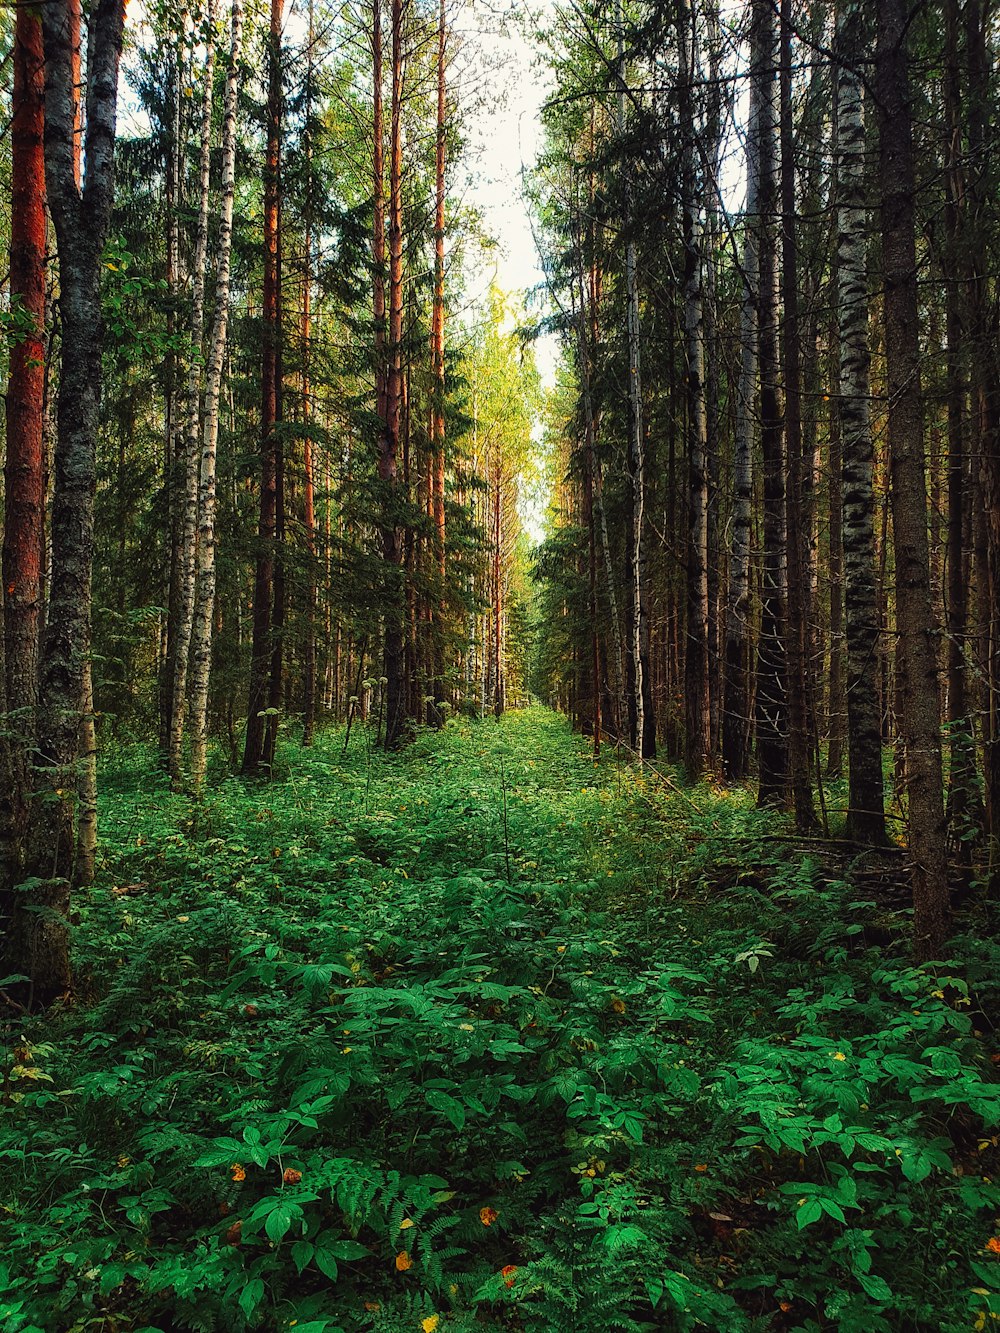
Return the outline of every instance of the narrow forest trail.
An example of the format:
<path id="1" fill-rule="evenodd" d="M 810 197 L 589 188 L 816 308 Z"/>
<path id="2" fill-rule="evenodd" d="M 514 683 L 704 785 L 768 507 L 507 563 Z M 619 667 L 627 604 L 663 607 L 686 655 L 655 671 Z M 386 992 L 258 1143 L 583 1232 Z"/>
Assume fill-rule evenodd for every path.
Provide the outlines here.
<path id="1" fill-rule="evenodd" d="M 344 756 L 342 731 L 280 753 L 287 770 L 269 786 L 225 779 L 196 813 L 128 755 L 103 775 L 104 870 L 76 932 L 78 972 L 91 993 L 73 1009 L 26 1029 L 7 1069 L 0 1137 L 0 1217 L 16 1220 L 0 1271 L 0 1327 L 13 1333 L 100 1327 L 110 1330 L 436 1330 L 833 1329 L 968 1330 L 989 1309 L 999 1100 L 974 988 L 910 966 L 904 949 L 865 949 L 866 908 L 761 837 L 782 827 L 742 793 L 676 792 L 606 754 L 598 764 L 558 715 L 535 708 L 482 724 L 457 722 L 388 757 L 357 729 Z"/>

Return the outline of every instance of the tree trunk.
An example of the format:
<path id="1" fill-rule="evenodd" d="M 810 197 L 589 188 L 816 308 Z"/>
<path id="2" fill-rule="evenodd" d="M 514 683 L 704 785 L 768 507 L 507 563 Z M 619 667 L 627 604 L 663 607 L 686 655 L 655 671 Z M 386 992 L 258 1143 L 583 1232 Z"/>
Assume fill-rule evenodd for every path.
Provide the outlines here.
<path id="1" fill-rule="evenodd" d="M 303 660 L 303 720 L 302 745 L 312 745 L 315 730 L 317 693 L 317 622 L 318 588 L 313 445 L 311 433 L 312 419 L 312 393 L 310 379 L 312 260 L 312 136 L 311 132 L 313 71 L 312 58 L 314 35 L 313 0 L 309 2 L 308 48 L 309 52 L 306 86 L 306 146 L 307 195 L 304 223 L 304 262 L 301 323 L 303 454 L 303 521 L 306 549 L 307 572 L 305 641 Z"/>
<path id="2" fill-rule="evenodd" d="M 441 704 L 445 701 L 444 676 L 444 621 L 446 605 L 445 414 L 445 262 L 444 245 L 445 223 L 446 72 L 445 64 L 446 42 L 445 0 L 440 1 L 437 61 L 437 99 L 434 250 L 434 286 L 432 316 L 432 372 L 431 451 L 430 472 L 435 565 L 441 588 L 437 606 L 431 613 L 433 628 L 433 684 L 434 706 L 432 720 L 440 724 L 443 719 Z"/>
<path id="3" fill-rule="evenodd" d="M 640 347 L 641 331 L 638 288 L 636 243 L 632 233 L 635 226 L 634 189 L 631 166 L 627 165 L 625 171 L 625 225 L 627 232 L 624 260 L 627 312 L 629 427 L 627 458 L 630 479 L 629 588 L 629 663 L 631 744 L 641 759 L 655 757 L 655 720 L 652 714 L 648 656 L 649 631 L 645 566 L 645 450 Z M 616 0 L 615 17 L 617 32 L 618 82 L 617 131 L 623 137 L 625 129 L 625 69 L 622 10 L 620 0 Z"/>
<path id="4" fill-rule="evenodd" d="M 261 452 L 261 482 L 255 579 L 248 715 L 242 770 L 243 776 L 257 776 L 269 763 L 267 753 L 273 732 L 267 715 L 274 648 L 272 611 L 278 515 L 278 450 L 280 339 L 280 226 L 279 211 L 282 92 L 281 63 L 281 28 L 283 0 L 271 0 L 268 60 L 267 141 L 264 175 L 264 251 Z"/>
<path id="5" fill-rule="evenodd" d="M 16 10 L 13 55 L 14 80 L 11 129 L 11 194 L 9 280 L 12 333 L 6 401 L 6 456 L 4 468 L 4 523 L 2 556 L 5 739 L 0 807 L 0 871 L 6 888 L 20 882 L 36 714 L 38 654 L 44 537 L 45 477 L 44 415 L 45 395 L 45 305 L 46 247 L 44 131 L 44 64 L 42 26 L 38 13 L 21 3 Z M 0 900 L 0 910 L 6 916 L 13 908 Z"/>
<path id="6" fill-rule="evenodd" d="M 785 457 L 778 389 L 778 282 L 775 228 L 778 204 L 775 170 L 775 79 L 776 75 L 774 17 L 769 0 L 754 0 L 754 21 L 759 29 L 761 46 L 759 262 L 760 266 L 759 336 L 760 404 L 763 475 L 763 503 L 760 632 L 757 667 L 757 747 L 760 805 L 786 805 L 788 796 L 787 680 L 785 590 Z"/>
<path id="7" fill-rule="evenodd" d="M 905 706 L 898 721 L 905 746 L 910 846 L 914 861 L 913 882 L 915 945 L 919 958 L 940 957 L 949 919 L 936 640 L 929 579 L 927 505 L 920 371 L 919 317 L 915 241 L 915 176 L 907 48 L 908 10 L 906 0 L 882 0 L 878 12 L 876 83 L 880 122 L 885 348 L 889 408 L 887 429 L 890 460 L 898 638 L 897 660 Z"/>
<path id="8" fill-rule="evenodd" d="M 227 340 L 230 294 L 231 257 L 235 187 L 236 126 L 243 15 L 242 0 L 232 0 L 231 43 L 225 90 L 222 141 L 221 195 L 214 313 L 205 374 L 204 419 L 199 475 L 199 527 L 194 614 L 191 644 L 191 690 L 190 711 L 191 753 L 190 767 L 192 790 L 199 792 L 204 782 L 207 752 L 208 701 L 216 588 L 216 488 L 220 395 Z"/>
<path id="9" fill-rule="evenodd" d="M 689 0 L 684 0 L 679 16 L 679 48 L 681 55 L 681 132 L 684 137 L 682 177 L 684 268 L 685 375 L 687 395 L 688 453 L 687 626 L 685 642 L 685 765 L 688 781 L 696 782 L 711 764 L 711 718 L 709 684 L 709 635 L 707 419 L 705 393 L 705 359 L 700 222 L 695 179 L 695 139 L 698 132 L 694 112 L 692 90 L 698 67 L 694 12 Z"/>
<path id="10" fill-rule="evenodd" d="M 837 110 L 838 130 L 837 155 L 838 188 L 837 305 L 839 314 L 842 535 L 844 558 L 844 607 L 846 628 L 849 791 L 846 833 L 849 838 L 877 846 L 885 841 L 881 730 L 877 683 L 880 636 L 875 582 L 874 535 L 873 448 L 870 421 L 867 242 L 868 234 L 864 184 L 865 142 L 861 80 L 858 70 L 864 48 L 861 12 L 853 2 L 844 8 L 838 26 Z"/>
<path id="11" fill-rule="evenodd" d="M 182 783 L 182 747 L 187 707 L 187 685 L 195 600 L 198 531 L 199 467 L 201 428 L 201 372 L 209 224 L 211 147 L 214 82 L 214 0 L 208 0 L 205 18 L 208 29 L 200 125 L 198 212 L 192 275 L 192 297 L 189 329 L 190 345 L 185 388 L 185 408 L 181 437 L 181 474 L 183 478 L 183 506 L 181 512 L 179 594 L 178 616 L 174 636 L 174 653 L 168 757 L 168 772 L 175 788 Z"/>
<path id="12" fill-rule="evenodd" d="M 177 325 L 177 308 L 181 287 L 181 267 L 179 213 L 182 202 L 182 70 L 180 52 L 175 52 L 171 62 L 172 104 L 170 128 L 163 165 L 165 186 L 166 236 L 166 294 L 167 298 L 166 331 L 170 346 L 165 359 L 163 486 L 168 518 L 168 537 L 165 621 L 163 625 L 158 698 L 158 746 L 163 767 L 169 767 L 170 733 L 173 717 L 173 685 L 176 654 L 176 629 L 180 613 L 181 555 L 181 516 L 179 512 L 178 477 L 182 438 L 179 422 L 179 359 L 174 347 Z"/>
<path id="13" fill-rule="evenodd" d="M 44 64 L 41 21 L 36 11 L 20 3 L 16 10 L 13 56 L 14 78 L 11 130 L 11 205 L 9 286 L 12 333 L 6 401 L 6 456 L 4 468 L 4 524 L 2 560 L 5 676 L 7 725 L 18 748 L 30 747 L 37 696 L 37 668 L 44 510 L 43 408 L 45 392 L 45 299 L 46 247 L 44 131 Z"/>
<path id="14" fill-rule="evenodd" d="M 400 503 L 398 471 L 402 407 L 403 271 L 402 129 L 403 71 L 403 32 L 406 0 L 391 0 L 391 86 L 388 237 L 389 263 L 389 321 L 385 408 L 378 448 L 378 475 L 382 494 L 380 519 L 384 584 L 384 631 L 383 662 L 385 710 L 385 748 L 397 749 L 403 738 L 405 715 L 404 644 L 405 594 L 399 507 Z"/>
<path id="15" fill-rule="evenodd" d="M 62 369 L 58 397 L 51 538 L 52 560 L 48 617 L 40 645 L 35 767 L 25 870 L 33 888 L 21 891 L 8 945 L 10 963 L 30 978 L 29 1001 L 45 1004 L 70 987 L 67 917 L 76 856 L 75 804 L 81 706 L 90 641 L 95 455 L 99 415 L 103 335 L 100 296 L 103 252 L 113 204 L 117 86 L 123 36 L 124 9 L 119 0 L 99 0 L 91 15 L 88 65 L 85 187 L 80 188 L 76 163 L 77 106 L 71 6 L 50 4 L 42 9 L 45 68 L 45 181 L 59 258 L 62 332 Z"/>
<path id="16" fill-rule="evenodd" d="M 753 441 L 755 418 L 758 336 L 759 277 L 758 243 L 759 230 L 760 111 L 765 73 L 759 6 L 754 8 L 751 37 L 750 86 L 746 156 L 747 187 L 742 262 L 742 296 L 740 316 L 740 360 L 736 402 L 736 424 L 733 451 L 733 501 L 729 575 L 725 622 L 725 666 L 722 720 L 722 755 L 724 775 L 735 783 L 749 776 L 750 705 L 748 679 L 750 656 L 750 566 Z"/>
<path id="17" fill-rule="evenodd" d="M 803 454 L 801 407 L 801 363 L 798 283 L 799 279 L 792 100 L 792 23 L 791 0 L 780 0 L 780 130 L 782 242 L 783 355 L 785 451 L 787 472 L 786 509 L 788 728 L 789 777 L 797 830 L 808 833 L 815 825 L 811 781 L 811 716 L 808 675 L 808 618 L 806 524 L 803 517 L 807 488 Z"/>
<path id="18" fill-rule="evenodd" d="M 965 438 L 967 396 L 964 350 L 967 334 L 964 316 L 968 306 L 962 295 L 969 290 L 972 271 L 964 253 L 963 218 L 965 207 L 962 100 L 959 45 L 959 7 L 956 0 L 948 0 L 945 16 L 946 38 L 944 89 L 947 120 L 945 220 L 947 233 L 946 260 L 947 415 L 948 430 L 947 509 L 947 715 L 950 756 L 947 812 L 951 849 L 966 875 L 971 875 L 973 845 L 982 831 L 982 811 L 977 782 L 974 728 L 969 704 L 965 654 L 968 625 L 968 564 L 965 553 L 965 536 L 971 525 Z"/>

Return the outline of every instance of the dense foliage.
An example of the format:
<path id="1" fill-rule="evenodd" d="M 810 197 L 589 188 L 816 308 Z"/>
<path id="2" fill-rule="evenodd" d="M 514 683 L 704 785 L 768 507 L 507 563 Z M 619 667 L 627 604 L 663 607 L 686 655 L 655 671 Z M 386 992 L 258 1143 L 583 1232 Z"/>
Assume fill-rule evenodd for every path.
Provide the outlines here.
<path id="1" fill-rule="evenodd" d="M 325 733 L 311 751 L 280 751 L 281 779 L 265 787 L 222 776 L 202 805 L 170 793 L 150 750 L 129 747 L 107 756 L 103 776 L 104 846 L 97 887 L 79 901 L 74 937 L 82 1001 L 61 1013 L 9 1026 L 3 1053 L 1 1326 L 12 1333 L 65 1330 L 301 1330 L 642 1329 L 909 1330 L 960 1333 L 1000 1316 L 998 1134 L 1000 1106 L 992 1032 L 1000 961 L 979 918 L 954 945 L 953 962 L 919 969 L 907 956 L 905 913 L 859 899 L 849 866 L 841 879 L 790 848 L 783 818 L 705 784 L 681 794 L 670 772 L 640 774 L 608 749 L 596 763 L 556 715 L 538 709 L 480 723 L 454 721 L 397 756 L 376 749 L 371 728 Z"/>

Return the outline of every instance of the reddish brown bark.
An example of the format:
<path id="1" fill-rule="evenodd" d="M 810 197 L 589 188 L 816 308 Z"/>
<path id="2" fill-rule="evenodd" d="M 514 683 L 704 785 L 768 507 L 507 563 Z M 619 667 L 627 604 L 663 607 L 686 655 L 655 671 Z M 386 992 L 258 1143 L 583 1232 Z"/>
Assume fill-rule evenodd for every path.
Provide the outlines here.
<path id="1" fill-rule="evenodd" d="M 0 843 L 5 885 L 20 882 L 32 742 L 34 735 L 43 548 L 44 498 L 45 259 L 44 102 L 43 44 L 40 18 L 31 8 L 18 5 L 12 56 L 14 81 L 11 129 L 11 221 L 9 258 L 10 306 L 13 319 L 6 403 L 6 457 L 4 471 L 4 527 L 2 557 L 4 656 L 8 740 L 2 745 L 3 779 L 0 801 Z"/>
<path id="2" fill-rule="evenodd" d="M 6 404 L 7 453 L 4 471 L 5 499 L 3 554 L 4 630 L 7 705 L 16 731 L 30 731 L 37 692 L 37 662 L 43 528 L 44 482 L 43 422 L 46 223 L 43 138 L 44 126 L 44 86 L 42 28 L 37 12 L 19 3 L 15 22 L 13 114 L 11 128 L 11 183 L 10 292 L 14 321 Z"/>
<path id="3" fill-rule="evenodd" d="M 433 693 L 437 705 L 444 701 L 444 647 L 442 635 L 445 606 L 443 596 L 446 574 L 445 464 L 445 422 L 444 409 L 445 375 L 444 305 L 445 291 L 444 237 L 445 225 L 445 195 L 446 97 L 445 61 L 446 39 L 445 0 L 440 0 L 437 63 L 436 181 L 434 290 L 431 338 L 433 385 L 431 420 L 431 448 L 430 495 L 434 536 L 434 553 L 442 594 L 437 610 L 431 614 L 436 621 L 433 643 Z"/>
<path id="4" fill-rule="evenodd" d="M 402 563 L 403 553 L 398 511 L 398 468 L 400 448 L 403 388 L 402 342 L 403 338 L 403 255 L 402 142 L 403 38 L 405 0 L 391 0 L 391 84 L 388 239 L 389 265 L 389 317 L 385 403 L 378 443 L 377 470 L 382 493 L 380 526 L 385 584 L 383 662 L 386 748 L 396 748 L 402 739 L 405 708 L 404 641 L 405 598 Z"/>

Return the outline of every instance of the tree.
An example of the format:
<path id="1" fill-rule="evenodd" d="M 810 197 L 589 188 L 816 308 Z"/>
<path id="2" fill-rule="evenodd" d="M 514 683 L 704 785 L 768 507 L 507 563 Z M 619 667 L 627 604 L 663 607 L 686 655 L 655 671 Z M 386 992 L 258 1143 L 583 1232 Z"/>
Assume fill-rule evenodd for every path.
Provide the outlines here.
<path id="1" fill-rule="evenodd" d="M 905 707 L 898 719 L 905 749 L 910 846 L 914 862 L 913 885 L 915 944 L 920 957 L 939 957 L 949 917 L 936 644 L 929 578 L 927 504 L 920 369 L 919 319 L 915 235 L 915 174 L 907 34 L 909 27 L 906 0 L 884 0 L 879 8 L 876 56 L 876 91 L 879 109 L 879 160 L 882 194 L 883 300 L 897 625 L 898 629 L 897 666 Z"/>
<path id="2" fill-rule="evenodd" d="M 837 301 L 840 355 L 839 417 L 842 455 L 842 534 L 844 557 L 844 605 L 847 652 L 847 683 L 849 794 L 846 831 L 850 838 L 877 845 L 885 841 L 881 732 L 877 684 L 879 629 L 875 587 L 874 536 L 873 450 L 870 420 L 867 243 L 864 173 L 865 138 L 861 79 L 858 68 L 864 49 L 860 7 L 851 2 L 840 13 L 837 32 L 837 171 L 838 193 Z"/>
<path id="3" fill-rule="evenodd" d="M 774 21 L 770 0 L 754 0 L 754 23 L 760 34 L 761 72 L 759 170 L 759 302 L 758 311 L 761 439 L 763 491 L 761 594 L 761 615 L 757 662 L 756 730 L 760 804 L 785 804 L 788 796 L 788 734 L 785 575 L 785 455 L 778 389 L 778 272 L 775 227 L 778 205 L 775 165 L 775 86 L 777 71 Z"/>
<path id="4" fill-rule="evenodd" d="M 99 416 L 103 336 L 101 302 L 103 254 L 112 212 L 118 77 L 123 38 L 124 8 L 113 0 L 98 0 L 89 25 L 82 184 L 76 168 L 77 107 L 73 16 L 70 4 L 49 4 L 41 10 L 45 67 L 45 187 L 56 236 L 62 340 L 51 522 L 51 573 L 47 619 L 39 647 L 37 719 L 31 801 L 20 860 L 25 879 L 16 899 L 7 945 L 8 961 L 30 979 L 30 1001 L 45 1004 L 70 987 L 67 920 L 76 856 L 76 773 L 80 736 L 79 718 L 90 646 L 95 454 Z"/>
<path id="5" fill-rule="evenodd" d="M 684 2 L 678 15 L 681 62 L 680 78 L 683 149 L 683 185 L 685 372 L 687 390 L 688 464 L 687 622 L 685 640 L 685 763 L 688 779 L 694 783 L 711 764 L 712 749 L 709 668 L 709 527 L 708 442 L 705 373 L 705 347 L 699 205 L 696 197 L 695 142 L 698 129 L 694 112 L 693 89 L 698 72 L 697 31 L 692 4 Z"/>
<path id="6" fill-rule="evenodd" d="M 215 609 L 217 556 L 216 545 L 217 461 L 221 390 L 228 329 L 236 156 L 236 127 L 243 17 L 242 0 L 232 0 L 231 41 L 225 89 L 222 138 L 221 197 L 215 284 L 214 310 L 205 375 L 203 419 L 199 465 L 198 536 L 191 648 L 191 786 L 197 793 L 204 780 L 207 759 L 208 703 L 213 636 L 213 614 Z"/>
<path id="7" fill-rule="evenodd" d="M 282 0 L 271 0 L 268 51 L 267 139 L 264 172 L 264 242 L 261 439 L 261 475 L 248 712 L 242 771 L 246 777 L 270 772 L 274 756 L 282 661 L 283 579 L 280 569 L 283 516 L 283 451 L 279 436 L 282 416 L 281 226 L 281 146 L 283 101 L 281 56 Z"/>

